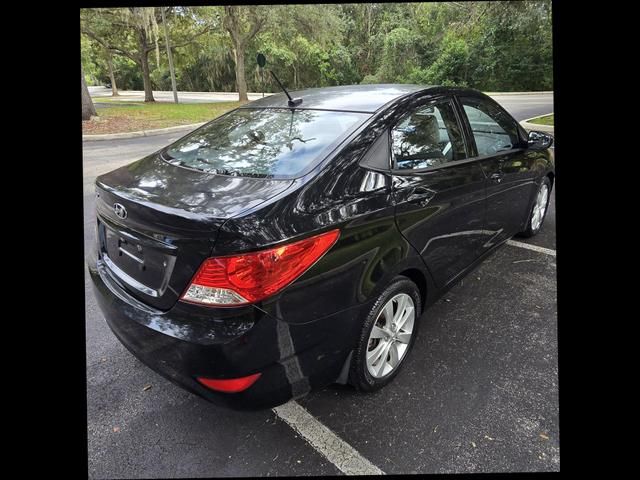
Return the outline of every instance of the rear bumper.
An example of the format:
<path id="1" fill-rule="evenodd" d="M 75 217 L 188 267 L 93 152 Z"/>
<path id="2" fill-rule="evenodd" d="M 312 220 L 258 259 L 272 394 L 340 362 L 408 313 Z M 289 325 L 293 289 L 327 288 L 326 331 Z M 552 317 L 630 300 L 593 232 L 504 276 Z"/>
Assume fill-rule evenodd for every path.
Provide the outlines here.
<path id="1" fill-rule="evenodd" d="M 179 302 L 167 312 L 153 309 L 137 301 L 112 280 L 102 263 L 95 260 L 89 261 L 89 269 L 98 303 L 111 329 L 124 346 L 146 365 L 178 385 L 212 402 L 235 409 L 256 409 L 272 407 L 305 394 L 311 389 L 323 387 L 337 379 L 349 353 L 356 344 L 362 311 L 368 303 L 326 317 L 301 324 L 291 324 L 273 317 L 254 306 L 235 308 L 208 308 Z M 210 390 L 196 381 L 196 377 L 219 378 L 237 378 L 257 373 L 261 373 L 260 378 L 247 390 L 237 393 L 221 393 Z"/>

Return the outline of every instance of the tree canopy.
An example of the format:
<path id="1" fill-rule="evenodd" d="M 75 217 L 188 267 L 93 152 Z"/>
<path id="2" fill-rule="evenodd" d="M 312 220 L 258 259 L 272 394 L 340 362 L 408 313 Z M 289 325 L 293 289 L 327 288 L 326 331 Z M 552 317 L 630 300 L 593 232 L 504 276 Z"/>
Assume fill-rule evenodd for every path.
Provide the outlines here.
<path id="1" fill-rule="evenodd" d="M 256 60 L 258 51 L 266 56 L 268 69 L 274 70 L 284 84 L 291 89 L 362 83 L 413 83 L 469 86 L 488 91 L 549 90 L 553 88 L 552 63 L 551 0 L 526 1 L 473 2 L 325 4 L 225 7 L 164 7 L 171 34 L 171 42 L 178 90 L 197 91 L 262 91 L 263 86 Z M 109 57 L 112 61 L 111 71 L 120 89 L 144 90 L 152 101 L 151 89 L 172 90 L 164 36 L 158 34 L 162 7 L 81 9 L 82 58 L 87 84 L 110 83 Z M 265 75 L 265 91 L 278 91 L 277 86 Z"/>

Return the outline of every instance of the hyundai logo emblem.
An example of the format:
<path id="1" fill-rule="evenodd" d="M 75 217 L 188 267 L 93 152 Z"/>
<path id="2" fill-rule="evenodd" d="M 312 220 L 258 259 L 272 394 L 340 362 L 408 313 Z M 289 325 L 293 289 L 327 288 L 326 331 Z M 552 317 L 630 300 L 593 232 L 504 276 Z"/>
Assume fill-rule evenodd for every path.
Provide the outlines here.
<path id="1" fill-rule="evenodd" d="M 115 214 L 120 218 L 125 219 L 127 216 L 127 211 L 124 206 L 118 203 L 115 203 L 113 207 L 114 209 Z"/>

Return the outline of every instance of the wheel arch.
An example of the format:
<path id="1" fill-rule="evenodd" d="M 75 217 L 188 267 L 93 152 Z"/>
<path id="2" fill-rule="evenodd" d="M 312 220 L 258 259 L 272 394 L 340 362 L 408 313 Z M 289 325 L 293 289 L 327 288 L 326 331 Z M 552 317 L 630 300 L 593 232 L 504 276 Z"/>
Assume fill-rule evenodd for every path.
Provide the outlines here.
<path id="1" fill-rule="evenodd" d="M 427 299 L 427 292 L 428 290 L 426 274 L 424 272 L 417 268 L 412 267 L 404 270 L 399 273 L 399 275 L 409 278 L 418 288 L 420 294 L 421 306 L 421 313 L 425 311 Z"/>

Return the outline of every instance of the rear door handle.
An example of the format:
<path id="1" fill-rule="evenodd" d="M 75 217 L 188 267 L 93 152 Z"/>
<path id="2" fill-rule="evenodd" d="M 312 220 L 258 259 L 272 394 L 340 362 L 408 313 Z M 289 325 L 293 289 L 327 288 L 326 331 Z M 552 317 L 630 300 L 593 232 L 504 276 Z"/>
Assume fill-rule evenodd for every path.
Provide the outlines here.
<path id="1" fill-rule="evenodd" d="M 411 203 L 417 203 L 426 204 L 433 196 L 434 192 L 426 188 L 422 187 L 416 187 L 412 193 L 408 196 L 407 201 Z"/>
<path id="2" fill-rule="evenodd" d="M 490 179 L 496 183 L 501 183 L 502 180 L 504 176 L 504 173 L 500 172 L 495 172 L 490 175 Z"/>

